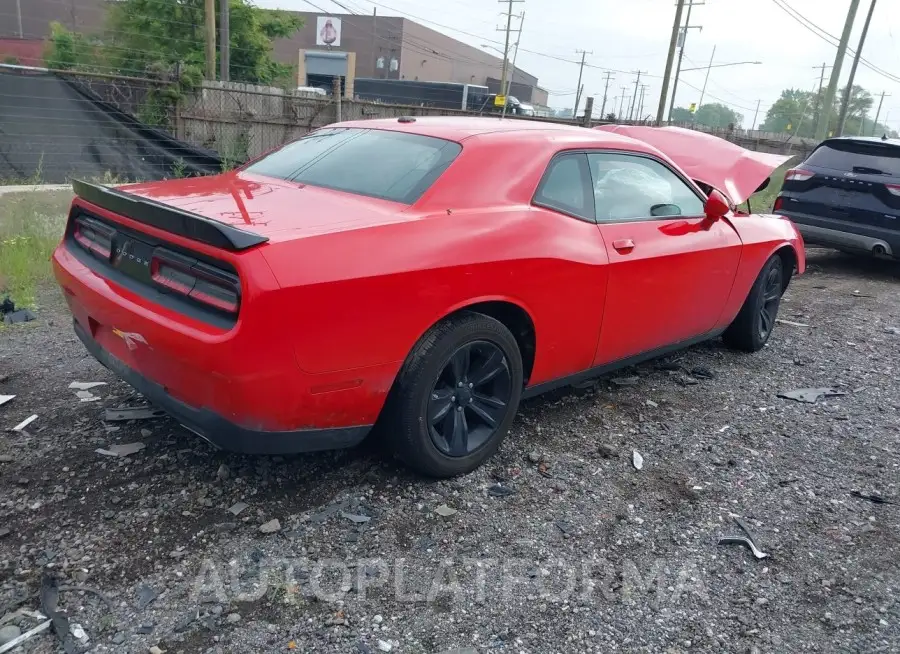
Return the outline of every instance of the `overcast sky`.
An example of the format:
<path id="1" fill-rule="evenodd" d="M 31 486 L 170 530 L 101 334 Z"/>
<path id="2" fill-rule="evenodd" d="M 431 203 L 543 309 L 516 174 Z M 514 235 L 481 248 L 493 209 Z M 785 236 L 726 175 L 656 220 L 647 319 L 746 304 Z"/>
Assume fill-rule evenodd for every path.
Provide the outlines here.
<path id="1" fill-rule="evenodd" d="M 587 95 L 595 95 L 598 111 L 604 89 L 604 70 L 616 70 L 610 86 L 608 104 L 628 86 L 627 95 L 633 93 L 636 70 L 646 71 L 641 81 L 649 84 L 645 113 L 655 113 L 675 11 L 675 0 L 529 0 L 514 3 L 514 13 L 526 12 L 517 66 L 539 77 L 539 84 L 551 91 L 550 105 L 560 108 L 573 106 L 579 66 L 563 60 L 577 60 L 576 48 L 594 52 L 588 56 L 583 81 Z M 761 101 L 759 122 L 784 88 L 794 87 L 812 90 L 818 84 L 820 71 L 813 67 L 834 63 L 836 48 L 795 21 L 776 2 L 788 5 L 833 36 L 840 36 L 851 0 L 704 0 L 695 0 L 690 24 L 704 27 L 689 33 L 683 68 L 707 66 L 715 46 L 715 63 L 759 61 L 763 64 L 712 69 L 705 102 L 722 101 L 744 115 L 746 128 L 752 123 L 757 101 Z M 497 31 L 507 4 L 490 0 L 335 0 L 256 0 L 260 6 L 309 11 L 323 10 L 345 13 L 338 5 L 370 14 L 375 6 L 379 15 L 406 16 L 474 46 L 493 43 L 502 49 L 503 32 Z M 865 59 L 896 77 L 900 77 L 900 1 L 878 0 L 863 54 Z M 900 84 L 861 65 L 855 82 L 875 94 L 887 91 L 881 118 L 900 131 Z M 683 106 L 698 101 L 706 70 L 684 72 L 676 101 Z M 862 0 L 850 44 L 855 50 L 870 1 Z M 851 62 L 849 56 L 842 67 L 841 84 L 847 79 Z"/>

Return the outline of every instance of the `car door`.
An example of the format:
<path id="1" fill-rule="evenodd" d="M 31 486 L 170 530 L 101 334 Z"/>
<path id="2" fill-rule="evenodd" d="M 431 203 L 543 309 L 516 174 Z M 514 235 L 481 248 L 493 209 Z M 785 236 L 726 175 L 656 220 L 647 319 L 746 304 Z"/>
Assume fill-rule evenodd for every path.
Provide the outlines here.
<path id="1" fill-rule="evenodd" d="M 606 307 L 594 364 L 601 365 L 688 341 L 711 332 L 716 325 L 732 287 L 741 254 L 741 240 L 728 220 L 708 221 L 704 211 L 705 200 L 696 188 L 666 163 L 649 155 L 595 150 L 587 154 L 594 185 L 596 218 L 609 255 Z"/>

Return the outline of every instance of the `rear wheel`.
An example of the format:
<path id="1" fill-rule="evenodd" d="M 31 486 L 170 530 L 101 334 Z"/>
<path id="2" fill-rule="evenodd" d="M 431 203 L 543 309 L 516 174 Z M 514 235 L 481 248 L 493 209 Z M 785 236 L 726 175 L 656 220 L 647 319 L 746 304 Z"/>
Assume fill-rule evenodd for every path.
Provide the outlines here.
<path id="1" fill-rule="evenodd" d="M 498 449 L 509 428 L 517 410 L 523 383 L 522 359 L 515 338 L 503 324 L 492 318 L 476 313 L 462 313 L 439 323 L 420 340 L 404 365 L 386 406 L 385 424 L 396 455 L 415 470 L 432 477 L 448 477 L 466 473 L 478 467 Z"/>
<path id="2" fill-rule="evenodd" d="M 785 268 L 781 257 L 776 253 L 764 265 L 738 315 L 723 335 L 724 342 L 731 347 L 749 352 L 756 352 L 764 347 L 774 328 L 781 299 L 784 290 Z"/>

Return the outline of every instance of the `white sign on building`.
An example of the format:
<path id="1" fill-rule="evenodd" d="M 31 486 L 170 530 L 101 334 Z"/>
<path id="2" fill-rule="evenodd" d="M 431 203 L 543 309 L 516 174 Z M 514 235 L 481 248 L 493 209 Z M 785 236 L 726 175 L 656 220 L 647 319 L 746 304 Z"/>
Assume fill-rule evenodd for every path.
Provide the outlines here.
<path id="1" fill-rule="evenodd" d="M 340 47 L 341 43 L 341 19 L 332 17 L 318 16 L 317 21 L 316 46 Z"/>

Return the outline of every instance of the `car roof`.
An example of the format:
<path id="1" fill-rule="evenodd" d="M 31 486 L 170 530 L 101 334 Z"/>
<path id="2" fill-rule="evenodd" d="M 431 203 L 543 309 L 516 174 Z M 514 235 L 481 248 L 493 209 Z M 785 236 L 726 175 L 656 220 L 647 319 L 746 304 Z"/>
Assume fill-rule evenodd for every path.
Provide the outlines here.
<path id="1" fill-rule="evenodd" d="M 900 139 L 892 138 L 857 136 L 843 136 L 839 137 L 834 137 L 826 139 L 822 144 L 825 144 L 835 142 L 854 142 L 865 143 L 886 144 L 896 146 L 900 146 Z"/>
<path id="2" fill-rule="evenodd" d="M 376 129 L 406 132 L 450 140 L 459 141 L 476 136 L 502 135 L 512 132 L 541 132 L 562 137 L 566 140 L 581 140 L 594 144 L 621 145 L 625 143 L 643 146 L 630 149 L 648 150 L 646 145 L 635 139 L 609 133 L 600 132 L 569 124 L 563 124 L 537 120 L 506 119 L 502 120 L 498 117 L 432 116 L 410 117 L 349 121 L 330 126 Z"/>

